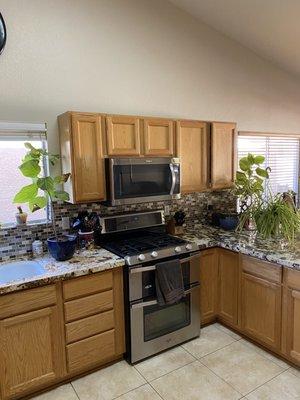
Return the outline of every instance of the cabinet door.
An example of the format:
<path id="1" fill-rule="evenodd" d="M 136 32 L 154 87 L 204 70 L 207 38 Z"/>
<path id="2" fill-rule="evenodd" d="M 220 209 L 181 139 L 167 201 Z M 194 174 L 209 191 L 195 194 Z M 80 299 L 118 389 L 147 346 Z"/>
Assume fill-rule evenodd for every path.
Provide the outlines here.
<path id="1" fill-rule="evenodd" d="M 253 338 L 258 340 L 262 343 L 275 350 L 280 350 L 281 328 L 281 285 L 242 272 L 242 287 L 241 322 L 243 332 Z"/>
<path id="2" fill-rule="evenodd" d="M 296 363 L 300 366 L 300 290 L 285 289 L 287 297 L 286 311 L 287 313 L 287 355 Z"/>
<path id="3" fill-rule="evenodd" d="M 201 304 L 201 324 L 206 324 L 216 319 L 217 313 L 218 289 L 218 256 L 216 250 L 212 249 L 213 250 L 206 250 L 201 252 L 200 267 L 200 282 Z"/>
<path id="4" fill-rule="evenodd" d="M 231 251 L 223 250 L 219 250 L 219 297 L 218 314 L 220 319 L 229 324 L 233 326 L 237 326 L 238 322 L 238 293 L 239 271 L 239 259 L 238 254 Z"/>
<path id="5" fill-rule="evenodd" d="M 203 122 L 193 121 L 177 121 L 177 128 L 176 136 L 177 142 L 177 155 L 180 159 L 181 167 L 181 192 L 184 193 L 198 192 L 207 188 L 207 173 L 208 151 L 208 137 L 207 124 Z"/>
<path id="6" fill-rule="evenodd" d="M 101 117 L 97 115 L 72 114 L 72 146 L 73 168 L 73 174 L 72 178 L 75 192 L 75 202 L 81 202 L 100 201 L 105 199 L 104 159 L 102 153 L 101 122 Z"/>
<path id="7" fill-rule="evenodd" d="M 143 133 L 144 145 L 144 154 L 148 156 L 174 156 L 174 121 L 170 120 L 153 118 L 154 119 L 144 119 L 144 129 Z"/>
<path id="8" fill-rule="evenodd" d="M 30 392 L 48 385 L 54 381 L 62 375 L 63 367 L 63 362 L 62 357 L 63 351 L 59 338 L 61 334 L 59 327 L 57 307 L 53 306 L 36 311 L 5 319 L 0 322 L 0 340 L 1 361 L 0 365 L 1 371 L 1 382 L 3 398 L 7 398 L 18 395 L 24 392 Z"/>
<path id="9" fill-rule="evenodd" d="M 219 189 L 232 187 L 235 179 L 236 161 L 237 154 L 236 149 L 236 134 L 235 130 L 236 124 L 232 123 L 223 123 L 213 122 L 211 128 L 211 185 L 213 189 Z"/>
<path id="10" fill-rule="evenodd" d="M 140 138 L 139 123 L 139 119 L 135 117 L 119 116 L 110 116 L 106 118 L 106 131 L 107 151 L 109 156 L 140 156 Z"/>

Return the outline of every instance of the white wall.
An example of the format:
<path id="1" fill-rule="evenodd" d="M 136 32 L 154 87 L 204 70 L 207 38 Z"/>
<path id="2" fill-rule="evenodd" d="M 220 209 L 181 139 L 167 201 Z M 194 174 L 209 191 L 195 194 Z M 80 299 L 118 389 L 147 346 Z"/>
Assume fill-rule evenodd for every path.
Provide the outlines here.
<path id="1" fill-rule="evenodd" d="M 281 132 L 300 132 L 300 82 L 228 39 L 163 0 L 0 0 L 0 9 L 6 20 L 8 32 L 7 46 L 0 58 L 0 120 L 29 121 L 47 121 L 49 128 L 49 143 L 52 150 L 58 150 L 56 115 L 68 110 L 93 111 L 233 121 L 238 121 L 238 129 Z"/>

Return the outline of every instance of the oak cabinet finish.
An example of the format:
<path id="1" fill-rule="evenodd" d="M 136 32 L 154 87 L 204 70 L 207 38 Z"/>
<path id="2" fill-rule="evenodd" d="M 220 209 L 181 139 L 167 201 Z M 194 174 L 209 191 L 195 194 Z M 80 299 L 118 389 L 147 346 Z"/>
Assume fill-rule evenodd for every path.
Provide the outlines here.
<path id="1" fill-rule="evenodd" d="M 1 339 L 0 348 L 1 359 L 0 368 L 2 398 L 7 399 L 41 389 L 55 382 L 63 375 L 64 367 L 63 349 L 61 339 L 61 321 L 57 306 L 55 305 L 0 320 L 0 335 Z M 22 293 L 18 293 L 20 302 L 22 300 Z M 24 292 L 27 297 L 31 290 Z"/>
<path id="2" fill-rule="evenodd" d="M 208 147 L 209 143 L 208 132 L 208 123 L 197 121 L 177 121 L 176 132 L 177 155 L 180 159 L 181 167 L 181 192 L 184 193 L 200 192 L 208 188 L 208 166 L 209 152 Z"/>
<path id="3" fill-rule="evenodd" d="M 300 271 L 286 269 L 285 267 L 284 272 L 283 301 L 283 324 L 282 328 L 283 340 L 282 344 L 284 353 L 291 361 L 300 366 Z"/>
<path id="4" fill-rule="evenodd" d="M 241 305 L 242 329 L 245 334 L 257 340 L 261 343 L 274 350 L 280 350 L 281 332 L 281 285 L 257 277 L 243 272 L 242 275 L 242 298 Z"/>
<path id="5" fill-rule="evenodd" d="M 230 188 L 234 185 L 236 166 L 236 159 L 237 155 L 236 148 L 236 123 L 229 123 L 213 122 L 211 125 L 211 185 L 212 189 L 219 189 Z"/>
<path id="6" fill-rule="evenodd" d="M 140 139 L 140 121 L 138 117 L 122 116 L 106 116 L 106 134 L 107 152 L 108 156 L 118 156 L 122 157 L 127 156 L 138 156 L 141 154 Z"/>
<path id="7" fill-rule="evenodd" d="M 236 327 L 238 324 L 238 297 L 239 275 L 239 255 L 231 251 L 220 249 L 218 253 L 219 253 L 218 273 L 219 293 L 218 311 L 218 315 L 221 321 L 223 321 L 231 326 Z"/>
<path id="8" fill-rule="evenodd" d="M 102 131 L 101 116 L 97 114 L 66 113 L 58 117 L 60 132 L 60 138 L 62 162 L 62 173 L 71 173 L 71 177 L 64 185 L 64 190 L 68 192 L 70 197 L 70 202 L 75 203 L 98 201 L 105 200 L 105 187 Z"/>
<path id="9" fill-rule="evenodd" d="M 200 275 L 201 311 L 201 324 L 206 324 L 211 322 L 215 320 L 217 316 L 218 296 L 218 256 L 217 249 L 212 249 L 208 250 L 201 251 L 200 266 Z"/>
<path id="10" fill-rule="evenodd" d="M 174 121 L 166 119 L 152 118 L 148 118 L 144 120 L 143 138 L 144 146 L 144 156 L 174 156 Z"/>

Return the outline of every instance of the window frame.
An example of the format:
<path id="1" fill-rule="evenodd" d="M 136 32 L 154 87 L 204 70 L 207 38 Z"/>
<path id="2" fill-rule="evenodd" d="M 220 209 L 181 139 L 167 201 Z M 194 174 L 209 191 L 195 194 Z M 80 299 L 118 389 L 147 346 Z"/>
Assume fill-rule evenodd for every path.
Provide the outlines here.
<path id="1" fill-rule="evenodd" d="M 0 141 L 18 141 L 22 142 L 29 141 L 35 141 L 33 140 L 41 141 L 43 150 L 48 150 L 47 141 L 47 127 L 46 123 L 37 124 L 27 123 L 22 123 L 0 122 Z M 23 227 L 28 227 L 38 225 L 49 224 L 51 221 L 51 211 L 49 201 L 45 209 L 46 214 L 45 218 L 34 219 L 27 222 Z M 42 162 L 42 166 L 45 176 L 49 176 L 49 166 L 48 157 L 43 157 Z M 14 228 L 18 226 L 13 220 L 13 215 L 12 217 L 12 221 L 10 222 L 1 223 L 0 230 L 3 229 Z"/>
<path id="2" fill-rule="evenodd" d="M 298 166 L 298 178 L 297 176 L 298 183 L 297 187 L 298 189 L 296 193 L 296 206 L 299 207 L 300 205 L 300 134 L 282 133 L 259 132 L 247 131 L 238 131 L 238 137 L 246 136 L 251 137 L 251 136 L 256 137 L 279 137 L 284 138 L 297 139 L 299 142 Z M 239 154 L 238 143 L 237 144 L 237 158 L 239 158 Z"/>

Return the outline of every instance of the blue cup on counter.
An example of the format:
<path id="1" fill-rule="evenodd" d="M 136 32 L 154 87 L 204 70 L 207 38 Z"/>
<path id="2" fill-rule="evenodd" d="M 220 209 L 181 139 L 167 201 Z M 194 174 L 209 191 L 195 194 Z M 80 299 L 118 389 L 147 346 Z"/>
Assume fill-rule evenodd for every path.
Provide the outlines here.
<path id="1" fill-rule="evenodd" d="M 238 224 L 238 216 L 234 214 L 233 215 L 229 215 L 223 214 L 224 215 L 220 215 L 219 222 L 220 227 L 225 230 L 235 230 Z"/>

